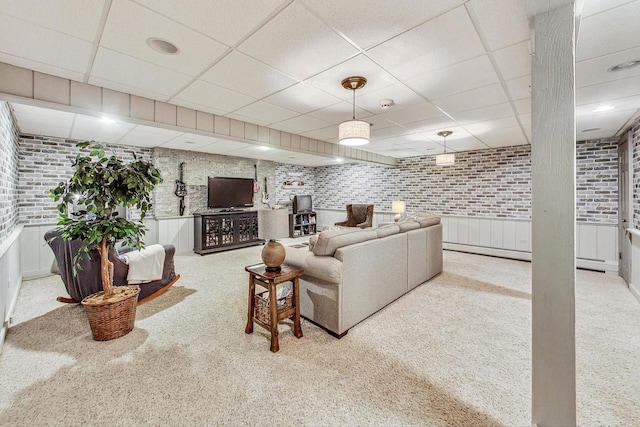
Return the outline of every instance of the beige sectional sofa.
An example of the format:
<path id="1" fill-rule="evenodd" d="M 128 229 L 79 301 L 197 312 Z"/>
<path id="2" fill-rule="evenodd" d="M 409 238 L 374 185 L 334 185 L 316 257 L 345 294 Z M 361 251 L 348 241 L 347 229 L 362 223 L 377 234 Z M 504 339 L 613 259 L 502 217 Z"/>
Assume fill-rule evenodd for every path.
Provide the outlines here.
<path id="1" fill-rule="evenodd" d="M 305 269 L 305 273 L 300 280 L 300 301 L 301 315 L 324 328 L 334 335 L 342 337 L 350 328 L 414 288 L 430 279 L 442 271 L 442 225 L 439 217 L 431 214 L 417 214 L 400 223 L 386 225 L 376 228 L 359 229 L 353 228 L 322 231 L 315 240 L 310 238 L 310 249 L 287 247 L 285 263 Z"/>

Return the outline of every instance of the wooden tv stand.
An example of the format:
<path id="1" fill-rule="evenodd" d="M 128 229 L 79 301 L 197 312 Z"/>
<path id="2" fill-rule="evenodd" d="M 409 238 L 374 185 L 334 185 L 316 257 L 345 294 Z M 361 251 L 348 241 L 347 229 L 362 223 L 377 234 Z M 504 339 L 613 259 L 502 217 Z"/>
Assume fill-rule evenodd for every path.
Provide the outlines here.
<path id="1" fill-rule="evenodd" d="M 243 211 L 239 210 L 218 212 L 206 213 L 194 213 L 194 252 L 201 255 L 250 246 L 263 244 L 265 240 L 258 238 L 258 224 L 257 211 L 253 210 Z"/>

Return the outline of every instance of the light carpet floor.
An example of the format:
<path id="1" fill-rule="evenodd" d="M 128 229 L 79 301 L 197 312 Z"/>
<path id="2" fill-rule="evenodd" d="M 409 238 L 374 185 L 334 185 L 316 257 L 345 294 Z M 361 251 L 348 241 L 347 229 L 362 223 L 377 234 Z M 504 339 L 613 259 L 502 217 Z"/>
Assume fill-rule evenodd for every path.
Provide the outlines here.
<path id="1" fill-rule="evenodd" d="M 109 342 L 93 342 L 82 306 L 61 304 L 54 300 L 65 291 L 57 275 L 24 282 L 12 324 L 0 356 L 0 425 L 22 426 L 43 425 L 377 425 L 476 426 L 525 426 L 531 423 L 531 267 L 530 263 L 445 251 L 445 271 L 353 328 L 341 341 L 306 321 L 302 325 L 304 337 L 296 340 L 288 322 L 280 326 L 280 352 L 270 353 L 268 332 L 256 325 L 253 335 L 245 334 L 248 276 L 243 267 L 260 261 L 260 246 L 204 256 L 186 255 L 174 258 L 182 278 L 163 295 L 138 307 L 136 327 L 130 334 Z M 617 275 L 585 271 L 577 271 L 577 383 L 578 423 L 584 425 L 640 425 L 640 305 Z"/>

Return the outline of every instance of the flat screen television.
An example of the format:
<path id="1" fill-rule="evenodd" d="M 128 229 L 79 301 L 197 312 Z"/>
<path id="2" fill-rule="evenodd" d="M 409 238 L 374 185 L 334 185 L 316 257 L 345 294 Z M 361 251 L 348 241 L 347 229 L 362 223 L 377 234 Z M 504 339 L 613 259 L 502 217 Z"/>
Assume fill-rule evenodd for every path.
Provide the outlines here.
<path id="1" fill-rule="evenodd" d="M 313 211 L 312 206 L 312 199 L 311 195 L 298 195 L 294 197 L 293 204 L 293 213 L 304 213 Z"/>
<path id="2" fill-rule="evenodd" d="M 208 208 L 229 209 L 253 207 L 253 179 L 247 178 L 208 177 Z"/>

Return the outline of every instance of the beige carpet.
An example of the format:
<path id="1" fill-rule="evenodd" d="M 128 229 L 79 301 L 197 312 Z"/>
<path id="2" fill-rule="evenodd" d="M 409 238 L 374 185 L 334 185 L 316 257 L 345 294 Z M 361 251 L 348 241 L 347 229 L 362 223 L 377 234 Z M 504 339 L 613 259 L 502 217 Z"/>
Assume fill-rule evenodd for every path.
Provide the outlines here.
<path id="1" fill-rule="evenodd" d="M 175 257 L 181 280 L 160 297 L 138 307 L 136 327 L 129 335 L 109 342 L 93 342 L 83 308 L 54 301 L 65 289 L 57 276 L 24 282 L 13 321 L 0 357 L 0 425 L 22 426 L 43 425 L 382 425 L 473 426 L 525 426 L 530 424 L 531 298 L 529 263 L 445 251 L 445 272 L 353 328 L 341 341 L 307 322 L 303 323 L 304 338 L 295 339 L 289 324 L 281 325 L 280 352 L 271 354 L 267 332 L 256 325 L 253 335 L 245 335 L 248 276 L 242 267 L 259 261 L 260 246 L 200 257 L 193 255 Z M 640 306 L 617 275 L 578 271 L 577 313 L 578 420 L 580 425 L 639 425 L 640 418 Z"/>

